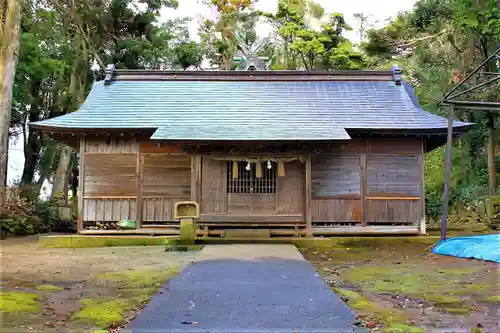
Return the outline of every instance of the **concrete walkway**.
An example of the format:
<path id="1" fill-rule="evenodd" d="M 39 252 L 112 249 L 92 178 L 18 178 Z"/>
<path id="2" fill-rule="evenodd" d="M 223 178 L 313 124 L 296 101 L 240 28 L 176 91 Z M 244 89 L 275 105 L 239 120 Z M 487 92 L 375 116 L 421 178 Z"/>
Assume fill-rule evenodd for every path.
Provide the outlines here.
<path id="1" fill-rule="evenodd" d="M 279 332 L 367 332 L 354 326 L 356 320 L 355 315 L 323 281 L 311 266 L 292 245 L 221 245 L 219 246 L 206 246 L 199 255 L 199 260 L 188 267 L 178 276 L 170 281 L 154 296 L 146 307 L 129 325 L 125 332 L 141 333 L 152 332 Z"/>

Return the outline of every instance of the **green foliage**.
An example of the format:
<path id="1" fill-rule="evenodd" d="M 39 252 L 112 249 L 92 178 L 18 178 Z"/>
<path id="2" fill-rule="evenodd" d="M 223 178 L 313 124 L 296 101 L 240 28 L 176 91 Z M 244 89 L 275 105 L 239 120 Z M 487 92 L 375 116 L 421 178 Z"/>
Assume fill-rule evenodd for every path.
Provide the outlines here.
<path id="1" fill-rule="evenodd" d="M 214 20 L 204 20 L 199 30 L 199 34 L 201 41 L 201 46 L 203 51 L 210 63 L 210 65 L 223 70 L 229 70 L 238 66 L 232 62 L 232 58 L 236 55 L 238 41 L 237 38 L 237 30 L 240 25 L 255 15 L 253 12 L 253 0 L 204 0 L 204 4 L 218 11 L 218 18 Z"/>
<path id="2" fill-rule="evenodd" d="M 6 235 L 20 236 L 48 232 L 52 231 L 63 232 L 74 231 L 74 221 L 65 221 L 60 218 L 53 202 L 40 200 L 30 201 L 25 197 L 26 191 L 21 187 L 10 187 L 7 192 L 7 197 L 4 206 L 4 216 L 0 217 L 0 228 L 3 239 Z"/>
<path id="3" fill-rule="evenodd" d="M 44 232 L 52 231 L 55 232 L 75 232 L 75 223 L 73 220 L 69 220 L 69 221 L 61 219 L 54 204 L 50 199 L 45 201 L 39 201 L 35 204 L 34 215 L 38 217 L 43 223 L 44 227 Z"/>
<path id="4" fill-rule="evenodd" d="M 202 56 L 202 51 L 200 47 L 196 42 L 190 41 L 183 41 L 176 46 L 174 50 L 175 57 L 173 61 L 173 65 L 181 68 L 185 70 L 191 67 L 199 68 L 201 64 L 203 55 Z"/>
<path id="5" fill-rule="evenodd" d="M 375 68 L 386 68 L 394 62 L 404 69 L 405 79 L 415 86 L 415 91 L 423 108 L 427 111 L 444 116 L 447 111 L 437 106 L 441 99 L 449 91 L 469 72 L 482 61 L 497 47 L 500 40 L 498 1 L 492 0 L 478 1 L 466 0 L 421 0 L 416 2 L 412 10 L 401 14 L 384 28 L 368 31 L 368 40 L 361 45 L 368 57 L 368 62 Z M 497 132 L 492 136 L 498 138 L 500 121 L 487 112 L 482 112 L 467 110 L 456 110 L 456 116 L 461 120 L 474 123 L 472 129 L 454 146 L 450 193 L 450 207 L 452 211 L 488 193 L 488 176 L 486 143 L 489 129 L 496 120 Z M 426 215 L 435 220 L 441 213 L 441 206 L 444 183 L 444 146 L 426 155 L 425 167 Z M 500 97 L 499 87 L 494 85 L 477 93 L 461 96 L 470 99 L 486 101 L 498 101 Z M 500 68 L 492 62 L 486 65 L 488 71 L 496 71 Z"/>
<path id="6" fill-rule="evenodd" d="M 273 68 L 299 69 L 303 68 L 307 70 L 318 69 L 359 69 L 367 66 L 365 60 L 361 53 L 353 49 L 351 45 L 343 35 L 345 31 L 351 30 L 342 13 L 334 13 L 329 16 L 328 23 L 322 25 L 321 30 L 315 30 L 311 27 L 309 17 L 324 17 L 324 10 L 317 4 L 306 3 L 300 0 L 288 1 L 280 0 L 278 6 L 276 14 L 262 13 L 276 29 L 282 45 L 276 45 L 275 52 L 281 53 L 281 63 L 273 62 Z"/>

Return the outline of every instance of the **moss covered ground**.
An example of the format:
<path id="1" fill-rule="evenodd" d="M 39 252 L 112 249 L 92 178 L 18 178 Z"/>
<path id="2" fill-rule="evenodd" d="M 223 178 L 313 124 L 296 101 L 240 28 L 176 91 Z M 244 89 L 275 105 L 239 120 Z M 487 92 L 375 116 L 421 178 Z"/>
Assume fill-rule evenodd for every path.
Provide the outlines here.
<path id="1" fill-rule="evenodd" d="M 16 312 L 14 313 L 23 312 L 35 312 L 39 311 L 40 307 L 38 300 L 38 296 L 36 293 L 18 292 L 17 291 L 5 292 L 1 291 L 0 294 L 0 313 L 7 313 Z"/>
<path id="2" fill-rule="evenodd" d="M 381 332 L 422 332 L 434 329 L 476 328 L 478 325 L 487 331 L 496 328 L 496 311 L 498 310 L 499 294 L 498 276 L 500 265 L 495 263 L 449 257 L 444 257 L 431 254 L 429 244 L 414 242 L 407 242 L 405 237 L 385 244 L 367 239 L 356 241 L 337 242 L 333 248 L 302 248 L 302 252 L 307 259 L 315 264 L 319 272 L 336 292 L 341 295 L 351 308 L 359 313 L 365 325 Z"/>
<path id="3" fill-rule="evenodd" d="M 184 267 L 195 259 L 196 252 L 174 253 L 165 252 L 165 246 L 139 246 L 96 248 L 48 248 L 39 243 L 37 238 L 32 237 L 24 239 L 15 239 L 3 241 L 3 253 L 2 282 L 0 294 L 0 316 L 2 323 L 2 332 L 73 333 L 102 333 L 126 323 L 140 310 L 166 281 L 174 276 Z"/>

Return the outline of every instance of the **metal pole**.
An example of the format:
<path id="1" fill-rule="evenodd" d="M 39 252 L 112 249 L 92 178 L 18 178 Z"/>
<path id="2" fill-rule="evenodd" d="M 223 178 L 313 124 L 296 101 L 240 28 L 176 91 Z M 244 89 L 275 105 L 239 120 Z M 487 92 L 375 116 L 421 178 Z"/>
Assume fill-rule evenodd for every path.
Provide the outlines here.
<path id="1" fill-rule="evenodd" d="M 497 50 L 493 52 L 490 56 L 479 65 L 470 73 L 456 86 L 444 96 L 443 101 L 447 100 L 451 94 L 455 91 L 461 86 L 473 75 L 481 69 L 485 64 L 489 62 L 491 58 L 493 58 L 496 54 L 500 52 L 500 48 L 497 49 Z"/>
<path id="2" fill-rule="evenodd" d="M 454 106 L 452 103 L 448 112 L 447 144 L 446 147 L 445 161 L 444 186 L 443 200 L 442 209 L 441 234 L 441 239 L 442 241 L 446 240 L 447 228 L 447 216 L 449 197 L 449 191 L 451 174 L 452 160 L 452 150 L 453 142 L 452 142 L 454 110 Z"/>

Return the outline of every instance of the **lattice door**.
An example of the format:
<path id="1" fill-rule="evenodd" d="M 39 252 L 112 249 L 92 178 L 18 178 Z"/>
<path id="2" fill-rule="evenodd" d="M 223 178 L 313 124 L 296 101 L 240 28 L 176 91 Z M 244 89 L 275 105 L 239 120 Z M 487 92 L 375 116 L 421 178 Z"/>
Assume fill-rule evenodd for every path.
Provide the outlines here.
<path id="1" fill-rule="evenodd" d="M 242 162 L 238 162 L 238 174 L 237 178 L 233 178 L 233 162 L 227 162 L 227 182 L 228 204 L 228 213 L 235 213 L 266 214 L 272 214 L 276 213 L 276 187 L 277 167 L 276 163 L 271 163 L 271 168 L 265 163 L 261 163 L 261 177 L 257 177 L 256 166 L 253 162 L 250 165 L 250 169 L 248 169 L 248 163 Z"/>

